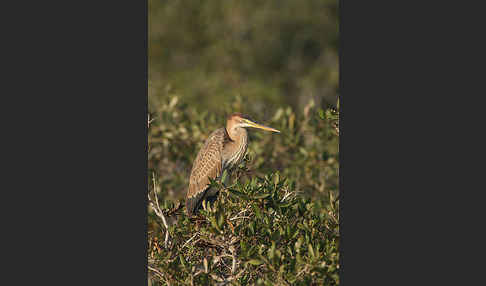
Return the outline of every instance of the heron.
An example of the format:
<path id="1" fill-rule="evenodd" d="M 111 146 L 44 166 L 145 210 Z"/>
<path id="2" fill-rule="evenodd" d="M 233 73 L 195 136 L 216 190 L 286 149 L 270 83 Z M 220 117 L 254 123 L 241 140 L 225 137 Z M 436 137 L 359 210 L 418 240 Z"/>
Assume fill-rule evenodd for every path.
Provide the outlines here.
<path id="1" fill-rule="evenodd" d="M 233 167 L 238 166 L 243 159 L 248 147 L 248 136 L 246 128 L 250 127 L 273 132 L 280 133 L 280 131 L 271 127 L 265 126 L 255 122 L 247 115 L 240 113 L 233 113 L 227 117 L 226 126 L 213 131 L 205 142 L 203 146 L 199 151 L 193 164 L 189 180 L 189 185 L 186 196 L 186 211 L 188 216 L 192 216 L 194 212 L 204 200 L 217 197 L 219 189 L 209 187 L 210 179 L 215 180 L 220 178 L 225 170 L 230 171 Z"/>

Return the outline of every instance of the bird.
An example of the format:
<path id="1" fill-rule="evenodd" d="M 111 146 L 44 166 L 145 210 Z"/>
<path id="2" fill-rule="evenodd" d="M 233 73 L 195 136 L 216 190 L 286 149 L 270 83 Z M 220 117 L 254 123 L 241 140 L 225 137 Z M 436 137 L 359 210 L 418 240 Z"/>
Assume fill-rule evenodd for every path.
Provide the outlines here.
<path id="1" fill-rule="evenodd" d="M 240 113 L 232 113 L 227 117 L 225 126 L 215 130 L 211 133 L 198 153 L 192 167 L 189 180 L 189 184 L 186 195 L 186 213 L 190 218 L 204 200 L 217 197 L 219 190 L 209 187 L 210 182 L 209 178 L 215 180 L 220 178 L 225 170 L 230 171 L 233 167 L 238 166 L 243 159 L 248 147 L 248 136 L 246 128 L 250 127 L 273 132 L 280 133 L 277 129 L 259 124 L 254 121 L 247 115 Z"/>

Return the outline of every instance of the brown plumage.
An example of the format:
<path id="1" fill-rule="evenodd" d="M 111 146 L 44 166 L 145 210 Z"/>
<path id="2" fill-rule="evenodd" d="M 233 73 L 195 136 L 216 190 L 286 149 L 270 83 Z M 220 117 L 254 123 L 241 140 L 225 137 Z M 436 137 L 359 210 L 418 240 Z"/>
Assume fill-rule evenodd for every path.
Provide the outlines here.
<path id="1" fill-rule="evenodd" d="M 279 132 L 278 130 L 253 122 L 249 117 L 240 113 L 234 113 L 227 118 L 226 126 L 218 129 L 212 132 L 199 152 L 193 164 L 189 181 L 189 185 L 186 197 L 186 212 L 190 217 L 204 199 L 217 195 L 218 190 L 207 188 L 210 182 L 209 178 L 214 179 L 219 179 L 225 169 L 230 169 L 240 163 L 246 152 L 248 144 L 248 136 L 245 128 L 252 127 L 268 131 Z"/>

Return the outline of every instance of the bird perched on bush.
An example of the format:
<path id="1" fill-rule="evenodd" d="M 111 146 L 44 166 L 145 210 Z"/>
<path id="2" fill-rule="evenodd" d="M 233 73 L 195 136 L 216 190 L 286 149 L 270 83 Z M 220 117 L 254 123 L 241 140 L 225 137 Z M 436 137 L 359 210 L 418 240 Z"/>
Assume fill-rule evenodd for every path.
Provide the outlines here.
<path id="1" fill-rule="evenodd" d="M 243 159 L 247 149 L 248 143 L 248 136 L 245 128 L 251 127 L 255 128 L 279 133 L 281 131 L 257 123 L 252 120 L 246 115 L 239 113 L 234 113 L 227 117 L 226 126 L 218 129 L 212 132 L 197 155 L 192 168 L 189 181 L 189 185 L 186 196 L 186 207 L 187 215 L 191 216 L 203 200 L 217 196 L 219 190 L 208 186 L 210 183 L 210 179 L 219 179 L 223 173 L 224 170 L 228 170 L 239 164 Z"/>

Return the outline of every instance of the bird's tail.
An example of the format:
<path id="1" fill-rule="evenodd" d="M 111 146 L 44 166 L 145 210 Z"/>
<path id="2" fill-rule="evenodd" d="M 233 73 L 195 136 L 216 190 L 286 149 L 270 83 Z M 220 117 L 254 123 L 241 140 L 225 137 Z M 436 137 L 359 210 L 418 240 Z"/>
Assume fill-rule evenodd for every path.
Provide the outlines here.
<path id="1" fill-rule="evenodd" d="M 200 193 L 195 195 L 191 197 L 186 197 L 186 203 L 185 201 L 186 207 L 186 213 L 188 217 L 191 217 L 197 209 L 200 204 L 202 199 L 204 195 L 204 191 Z"/>
<path id="2" fill-rule="evenodd" d="M 188 217 L 191 217 L 193 214 L 195 210 L 197 205 L 197 201 L 195 197 L 191 198 L 188 197 L 186 200 L 185 204 L 186 206 L 186 213 Z"/>

